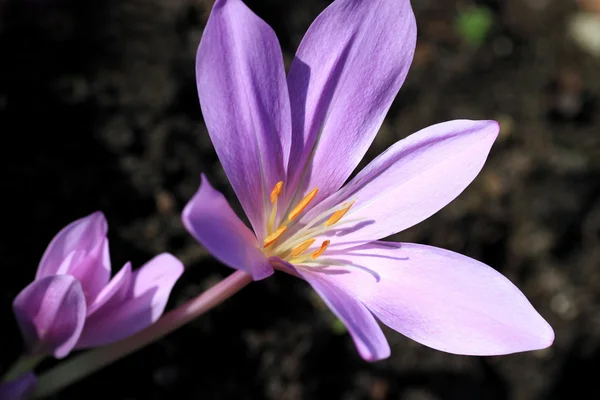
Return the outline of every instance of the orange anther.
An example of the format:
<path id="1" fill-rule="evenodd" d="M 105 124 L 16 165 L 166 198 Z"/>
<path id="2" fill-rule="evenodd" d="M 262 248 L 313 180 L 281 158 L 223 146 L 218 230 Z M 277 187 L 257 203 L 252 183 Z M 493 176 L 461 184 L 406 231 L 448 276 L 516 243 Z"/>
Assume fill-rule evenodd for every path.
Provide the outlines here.
<path id="1" fill-rule="evenodd" d="M 292 257 L 296 257 L 300 255 L 305 251 L 315 242 L 314 238 L 305 241 L 298 246 L 293 249 L 290 253 Z"/>
<path id="2" fill-rule="evenodd" d="M 265 248 L 269 246 L 275 242 L 287 229 L 287 225 L 286 227 L 285 225 L 280 227 L 272 233 L 265 238 L 263 242 L 263 248 Z"/>
<path id="3" fill-rule="evenodd" d="M 318 192 L 318 188 L 315 188 L 302 199 L 299 203 L 288 215 L 288 220 L 292 221 L 299 216 L 299 215 L 312 201 L 316 196 Z"/>
<path id="4" fill-rule="evenodd" d="M 313 252 L 311 256 L 313 260 L 320 256 L 326 250 L 330 243 L 330 240 L 325 240 L 321 245 L 321 246 L 317 251 Z"/>
<path id="5" fill-rule="evenodd" d="M 270 195 L 270 200 L 273 205 L 281 193 L 282 192 L 283 182 L 284 181 L 279 181 L 275 186 L 272 191 Z"/>
<path id="6" fill-rule="evenodd" d="M 325 226 L 330 226 L 336 223 L 347 213 L 354 203 L 356 201 L 353 201 L 347 206 L 339 210 L 335 211 L 327 221 L 326 220 Z"/>

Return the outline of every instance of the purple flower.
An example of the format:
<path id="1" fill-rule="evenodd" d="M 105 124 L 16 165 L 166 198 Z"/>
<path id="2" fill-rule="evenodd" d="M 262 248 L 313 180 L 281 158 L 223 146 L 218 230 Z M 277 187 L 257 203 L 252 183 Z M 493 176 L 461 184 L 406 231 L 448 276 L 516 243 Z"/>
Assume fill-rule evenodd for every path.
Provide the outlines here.
<path id="1" fill-rule="evenodd" d="M 26 400 L 31 397 L 36 387 L 37 379 L 33 373 L 27 373 L 14 380 L 0 382 L 0 400 Z"/>
<path id="2" fill-rule="evenodd" d="M 216 152 L 254 231 L 248 229 L 204 176 L 200 188 L 183 212 L 183 221 L 189 231 L 221 262 L 261 280 L 279 269 L 304 279 L 312 286 L 347 327 L 361 355 L 369 361 L 388 357 L 391 350 L 375 318 L 397 331 L 427 346 L 451 353 L 477 355 L 495 355 L 545 348 L 553 342 L 553 330 L 509 280 L 480 262 L 449 251 L 422 245 L 378 241 L 423 221 L 457 197 L 478 174 L 500 129 L 495 121 L 454 120 L 428 127 L 393 145 L 342 187 L 371 144 L 411 65 L 416 39 L 416 24 L 409 0 L 335 0 L 313 23 L 301 43 L 286 78 L 278 40 L 270 27 L 238 0 L 216 0 L 198 49 L 196 69 L 198 91 L 203 115 Z"/>
<path id="3" fill-rule="evenodd" d="M 129 262 L 109 281 L 111 272 L 107 235 L 107 222 L 101 212 L 97 212 L 73 222 L 61 230 L 50 243 L 39 264 L 35 280 L 20 292 L 14 301 L 13 306 L 17 321 L 30 351 L 34 354 L 52 353 L 57 358 L 65 357 L 72 349 L 100 346 L 122 339 L 135 333 L 156 321 L 164 311 L 171 290 L 183 271 L 183 266 L 175 257 L 166 253 L 157 256 L 133 273 Z"/>

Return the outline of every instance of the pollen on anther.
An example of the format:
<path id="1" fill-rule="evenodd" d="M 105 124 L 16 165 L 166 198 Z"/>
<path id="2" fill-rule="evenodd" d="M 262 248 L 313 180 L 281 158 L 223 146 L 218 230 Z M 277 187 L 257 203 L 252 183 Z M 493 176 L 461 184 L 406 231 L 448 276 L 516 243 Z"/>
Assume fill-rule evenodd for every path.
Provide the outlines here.
<path id="1" fill-rule="evenodd" d="M 312 201 L 316 196 L 318 192 L 318 188 L 315 188 L 302 199 L 299 203 L 288 215 L 288 220 L 292 221 L 300 215 L 304 210 Z"/>
<path id="2" fill-rule="evenodd" d="M 269 246 L 275 242 L 287 229 L 287 226 L 284 225 L 275 230 L 275 231 L 266 237 L 263 242 L 263 248 L 265 248 Z"/>
<path id="3" fill-rule="evenodd" d="M 325 226 L 330 226 L 338 222 L 349 210 L 355 202 L 356 201 L 352 201 L 350 204 L 341 209 L 334 212 L 329 219 L 325 222 Z"/>
<path id="4" fill-rule="evenodd" d="M 330 240 L 326 240 L 324 241 L 323 241 L 320 248 L 314 252 L 313 252 L 311 256 L 313 260 L 320 256 L 326 250 L 330 243 Z"/>
<path id="5" fill-rule="evenodd" d="M 298 246 L 293 249 L 290 254 L 292 257 L 296 257 L 300 255 L 305 251 L 315 242 L 314 238 L 305 241 Z"/>
<path id="6" fill-rule="evenodd" d="M 275 186 L 272 191 L 270 195 L 270 201 L 273 205 L 278 198 L 282 191 L 283 183 L 283 181 L 279 181 Z"/>

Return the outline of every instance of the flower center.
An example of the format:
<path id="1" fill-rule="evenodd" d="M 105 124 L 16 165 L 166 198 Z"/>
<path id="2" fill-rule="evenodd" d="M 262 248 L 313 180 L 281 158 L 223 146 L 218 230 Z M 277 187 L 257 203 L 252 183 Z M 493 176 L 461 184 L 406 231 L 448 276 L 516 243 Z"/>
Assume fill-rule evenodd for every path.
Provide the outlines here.
<path id="1" fill-rule="evenodd" d="M 340 208 L 328 210 L 294 232 L 288 237 L 284 234 L 290 231 L 299 216 L 313 201 L 318 193 L 318 188 L 314 189 L 305 196 L 287 215 L 283 223 L 277 224 L 277 214 L 278 200 L 283 188 L 283 182 L 279 181 L 274 187 L 270 196 L 271 210 L 267 225 L 267 236 L 263 241 L 263 251 L 266 256 L 277 256 L 293 264 L 313 261 L 323 254 L 330 244 L 330 240 L 323 240 L 318 248 L 311 248 L 316 241 L 315 236 L 325 233 L 329 227 L 340 221 L 353 205 L 355 200 L 342 204 Z"/>

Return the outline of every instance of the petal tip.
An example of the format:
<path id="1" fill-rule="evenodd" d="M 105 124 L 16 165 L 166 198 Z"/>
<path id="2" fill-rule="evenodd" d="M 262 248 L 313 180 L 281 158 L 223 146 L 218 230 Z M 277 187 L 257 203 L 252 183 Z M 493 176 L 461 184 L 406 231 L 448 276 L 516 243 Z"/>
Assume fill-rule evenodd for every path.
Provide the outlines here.
<path id="1" fill-rule="evenodd" d="M 377 349 L 378 352 L 367 351 L 361 350 L 361 348 L 357 346 L 360 355 L 362 359 L 368 362 L 375 362 L 383 360 L 389 358 L 391 354 L 391 350 L 388 343 L 388 346 L 384 349 Z"/>
<path id="2" fill-rule="evenodd" d="M 489 128 L 494 137 L 495 140 L 499 134 L 501 127 L 499 122 L 495 120 L 488 120 Z"/>
<path id="3" fill-rule="evenodd" d="M 555 333 L 553 329 L 550 324 L 546 321 L 544 319 L 544 323 L 543 332 L 541 336 L 540 334 L 540 343 L 541 347 L 538 349 L 544 349 L 549 347 L 554 343 L 555 337 Z"/>
<path id="4" fill-rule="evenodd" d="M 500 123 L 498 121 L 494 120 L 490 120 L 490 124 L 491 122 L 495 127 L 496 131 L 498 131 L 499 133 L 500 127 Z"/>
<path id="5" fill-rule="evenodd" d="M 164 263 L 171 270 L 172 274 L 171 276 L 179 278 L 183 273 L 185 268 L 182 262 L 176 257 L 170 253 L 164 252 L 166 253 L 161 253 L 154 257 L 151 261 L 156 262 Z"/>
<path id="6" fill-rule="evenodd" d="M 495 120 L 473 120 L 474 128 L 480 132 L 484 136 L 492 138 L 492 143 L 496 139 L 499 134 L 501 127 L 499 122 Z"/>
<path id="7" fill-rule="evenodd" d="M 182 221 L 186 229 L 194 236 L 194 231 L 193 224 L 191 218 L 193 212 L 197 205 L 198 199 L 201 195 L 204 189 L 215 191 L 213 187 L 208 180 L 205 174 L 203 172 L 200 176 L 200 184 L 198 188 L 192 197 L 187 203 L 184 208 L 181 215 Z"/>
<path id="8" fill-rule="evenodd" d="M 182 262 L 170 253 L 161 253 L 150 260 L 145 264 L 135 273 L 133 295 L 134 298 L 142 298 L 149 293 L 154 292 L 154 294 L 147 299 L 148 301 L 145 307 L 150 307 L 151 311 L 151 322 L 155 323 L 164 311 L 173 288 L 185 270 Z"/>
<path id="9" fill-rule="evenodd" d="M 91 224 L 97 227 L 99 231 L 103 232 L 105 236 L 108 230 L 108 223 L 105 216 L 103 212 L 99 210 L 92 213 L 85 217 L 83 218 L 88 220 Z"/>
<path id="10" fill-rule="evenodd" d="M 539 322 L 535 330 L 536 331 L 529 331 L 528 338 L 530 339 L 525 339 L 524 343 L 520 345 L 515 345 L 512 351 L 503 352 L 498 355 L 531 351 L 535 351 L 547 349 L 554 343 L 555 335 L 553 328 L 538 314 Z"/>

